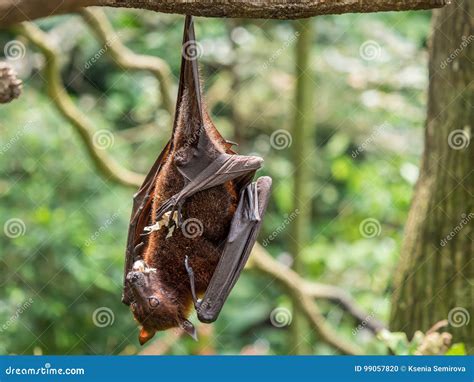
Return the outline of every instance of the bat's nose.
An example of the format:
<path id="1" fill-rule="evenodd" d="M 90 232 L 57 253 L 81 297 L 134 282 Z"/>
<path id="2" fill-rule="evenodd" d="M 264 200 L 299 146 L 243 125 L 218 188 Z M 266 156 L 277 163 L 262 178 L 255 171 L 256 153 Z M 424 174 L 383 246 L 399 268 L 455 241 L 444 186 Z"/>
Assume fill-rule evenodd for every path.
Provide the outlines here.
<path id="1" fill-rule="evenodd" d="M 143 274 L 140 272 L 130 272 L 127 276 L 127 281 L 131 282 L 133 284 L 137 282 L 143 278 Z"/>

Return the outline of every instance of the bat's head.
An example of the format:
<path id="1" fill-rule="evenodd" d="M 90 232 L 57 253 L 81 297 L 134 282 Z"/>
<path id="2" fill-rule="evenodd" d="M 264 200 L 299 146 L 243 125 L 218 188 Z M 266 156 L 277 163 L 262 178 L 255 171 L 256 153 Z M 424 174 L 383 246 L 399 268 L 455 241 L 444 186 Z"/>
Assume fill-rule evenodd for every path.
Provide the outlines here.
<path id="1" fill-rule="evenodd" d="M 142 325 L 142 327 L 139 337 L 140 344 L 144 344 L 155 335 L 156 331 L 166 330 L 171 328 L 180 327 L 187 333 L 196 339 L 196 331 L 192 323 L 187 320 L 183 315 L 181 307 L 173 293 L 166 290 L 160 281 L 155 269 L 147 267 L 146 263 L 140 260 L 135 263 L 132 271 L 128 273 L 126 280 L 132 290 L 133 296 L 133 300 L 130 306 L 135 319 Z"/>

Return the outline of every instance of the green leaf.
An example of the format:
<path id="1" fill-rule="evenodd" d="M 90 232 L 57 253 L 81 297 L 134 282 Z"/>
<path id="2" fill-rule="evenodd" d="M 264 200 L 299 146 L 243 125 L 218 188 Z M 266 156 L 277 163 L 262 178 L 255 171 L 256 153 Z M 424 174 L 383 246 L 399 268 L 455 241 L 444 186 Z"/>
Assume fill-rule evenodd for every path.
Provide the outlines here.
<path id="1" fill-rule="evenodd" d="M 467 355 L 465 345 L 464 343 L 456 343 L 451 346 L 451 347 L 446 353 L 445 355 Z"/>

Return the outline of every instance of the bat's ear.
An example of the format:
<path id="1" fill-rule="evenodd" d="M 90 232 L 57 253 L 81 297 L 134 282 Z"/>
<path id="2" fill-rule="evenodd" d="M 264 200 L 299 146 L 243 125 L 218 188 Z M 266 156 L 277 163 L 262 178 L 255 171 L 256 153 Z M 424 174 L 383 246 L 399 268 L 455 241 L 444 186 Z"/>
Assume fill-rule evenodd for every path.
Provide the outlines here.
<path id="1" fill-rule="evenodd" d="M 183 319 L 180 323 L 180 327 L 189 335 L 196 341 L 198 340 L 197 332 L 196 329 L 192 323 L 186 319 Z"/>
<path id="2" fill-rule="evenodd" d="M 139 341 L 141 345 L 143 345 L 147 342 L 152 338 L 153 338 L 155 334 L 155 330 L 148 330 L 143 327 L 142 328 L 139 334 Z"/>

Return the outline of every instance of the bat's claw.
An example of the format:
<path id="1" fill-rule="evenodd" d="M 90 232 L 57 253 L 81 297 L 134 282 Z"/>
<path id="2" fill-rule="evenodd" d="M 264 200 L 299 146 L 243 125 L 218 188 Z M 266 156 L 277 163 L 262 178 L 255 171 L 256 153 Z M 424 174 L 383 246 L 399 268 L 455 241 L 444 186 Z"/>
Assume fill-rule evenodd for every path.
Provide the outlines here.
<path id="1" fill-rule="evenodd" d="M 165 214 L 163 217 L 167 216 L 166 217 L 167 223 L 168 228 L 170 229 L 173 225 L 177 227 L 181 226 L 179 225 L 181 213 L 180 209 L 178 209 L 175 207 L 173 207 L 173 209 Z"/>
<path id="2" fill-rule="evenodd" d="M 194 273 L 192 268 L 189 264 L 189 259 L 187 255 L 185 257 L 185 267 L 189 277 L 192 297 L 194 305 L 197 311 L 201 304 L 201 300 L 197 298 L 195 288 L 195 280 Z"/>
<path id="3" fill-rule="evenodd" d="M 164 215 L 171 210 L 175 208 L 174 207 L 178 202 L 176 195 L 170 198 L 161 205 L 156 212 L 156 221 L 161 220 Z"/>
<path id="4" fill-rule="evenodd" d="M 152 233 L 153 232 L 158 231 L 161 227 L 161 221 L 159 221 L 154 224 L 154 225 L 144 227 L 144 231 L 147 232 L 141 235 L 148 235 Z"/>
<path id="5" fill-rule="evenodd" d="M 134 260 L 138 258 L 139 257 L 138 254 L 141 249 L 145 246 L 145 242 L 142 242 L 140 243 L 134 247 L 133 254 L 133 258 Z"/>

